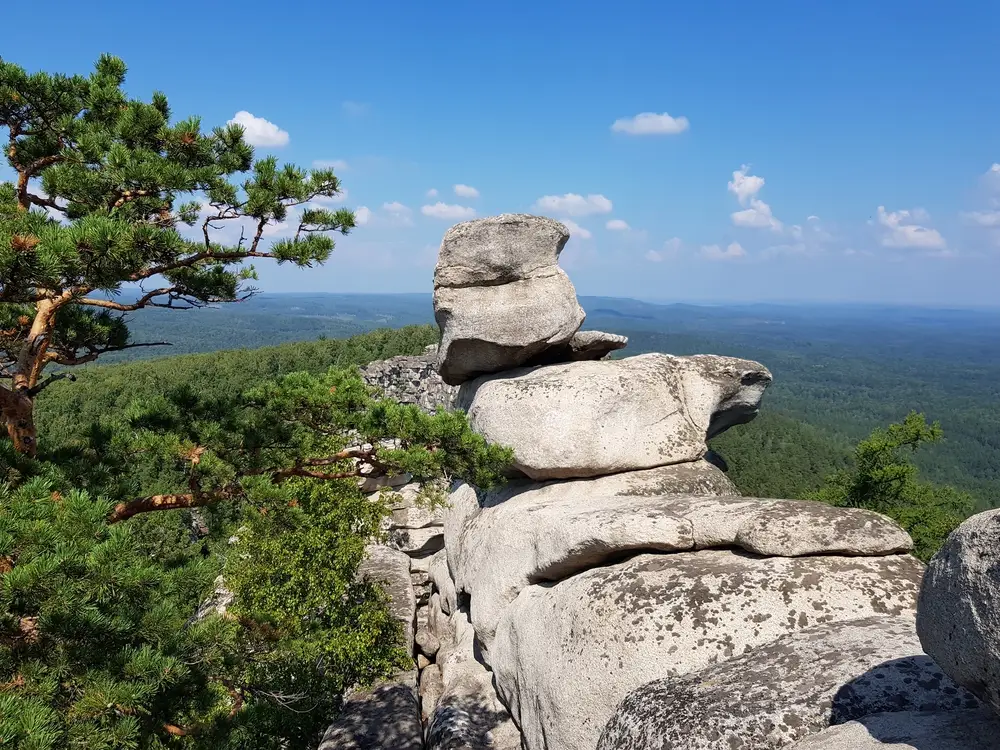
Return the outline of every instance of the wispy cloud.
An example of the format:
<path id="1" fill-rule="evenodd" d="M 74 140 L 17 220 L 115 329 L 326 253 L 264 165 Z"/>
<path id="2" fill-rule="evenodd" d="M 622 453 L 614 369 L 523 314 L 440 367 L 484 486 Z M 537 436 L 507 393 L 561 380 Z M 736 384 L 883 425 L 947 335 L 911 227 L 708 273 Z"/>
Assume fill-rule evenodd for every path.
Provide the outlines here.
<path id="1" fill-rule="evenodd" d="M 480 197 L 479 191 L 475 188 L 471 186 L 462 184 L 457 184 L 452 187 L 456 196 L 466 198 L 476 198 Z"/>
<path id="2" fill-rule="evenodd" d="M 888 212 L 883 205 L 877 208 L 877 222 L 881 229 L 881 243 L 884 247 L 920 249 L 942 251 L 947 249 L 947 243 L 938 230 L 919 224 L 929 220 L 929 215 L 921 209 Z"/>
<path id="3" fill-rule="evenodd" d="M 689 128 L 689 121 L 685 116 L 674 117 L 666 113 L 659 114 L 651 112 L 644 112 L 629 118 L 620 118 L 611 125 L 611 131 L 634 135 L 675 135 L 683 132 Z"/>
<path id="4" fill-rule="evenodd" d="M 440 201 L 432 205 L 425 205 L 421 207 L 421 213 L 426 216 L 439 219 L 450 220 L 464 220 L 473 218 L 477 213 L 474 208 L 457 205 L 446 204 Z"/>
<path id="5" fill-rule="evenodd" d="M 560 196 L 549 195 L 539 198 L 534 205 L 535 210 L 546 213 L 564 214 L 571 216 L 582 216 L 611 213 L 613 207 L 612 202 L 602 194 L 590 194 L 585 196 L 572 193 L 568 193 Z"/>

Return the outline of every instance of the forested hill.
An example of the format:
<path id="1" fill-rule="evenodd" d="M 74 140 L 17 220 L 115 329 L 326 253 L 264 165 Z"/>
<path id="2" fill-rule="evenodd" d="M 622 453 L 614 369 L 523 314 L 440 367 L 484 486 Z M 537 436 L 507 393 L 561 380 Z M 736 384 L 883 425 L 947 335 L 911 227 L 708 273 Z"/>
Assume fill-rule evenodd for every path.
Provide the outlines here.
<path id="1" fill-rule="evenodd" d="M 928 478 L 971 491 L 983 507 L 1000 505 L 1000 311 L 944 310 L 870 306 L 696 305 L 655 305 L 626 299 L 580 297 L 588 316 L 585 327 L 629 335 L 628 353 L 663 351 L 681 354 L 708 352 L 752 358 L 767 364 L 775 376 L 760 419 L 715 441 L 745 493 L 791 497 L 818 486 L 828 472 L 846 464 L 851 446 L 877 426 L 900 420 L 914 408 L 942 424 L 946 440 L 923 450 L 917 460 Z M 341 338 L 377 328 L 432 323 L 431 295 L 289 295 L 262 295 L 242 303 L 195 311 L 146 310 L 133 317 L 135 341 L 171 341 L 172 348 L 133 350 L 145 357 L 275 345 L 286 342 Z M 221 358 L 184 358 L 129 372 L 128 379 L 150 372 L 181 374 L 189 367 L 214 374 L 217 385 L 271 371 L 261 363 L 310 369 L 324 363 L 337 346 L 332 341 L 319 347 L 289 347 Z M 87 389 L 121 386 L 127 372 L 92 367 L 76 385 L 58 384 L 59 399 L 40 399 L 44 418 L 53 418 L 44 401 L 59 401 L 75 389 L 74 408 L 88 409 Z"/>

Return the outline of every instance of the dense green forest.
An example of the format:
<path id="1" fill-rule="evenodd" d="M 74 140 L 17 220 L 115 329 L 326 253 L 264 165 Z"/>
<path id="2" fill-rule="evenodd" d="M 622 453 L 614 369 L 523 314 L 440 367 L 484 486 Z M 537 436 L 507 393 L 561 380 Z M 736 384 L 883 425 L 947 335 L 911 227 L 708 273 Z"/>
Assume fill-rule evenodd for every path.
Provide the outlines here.
<path id="1" fill-rule="evenodd" d="M 924 448 L 915 458 L 925 477 L 969 491 L 980 508 L 1000 506 L 1000 313 L 994 310 L 936 310 L 877 306 L 693 305 L 657 305 L 631 300 L 583 296 L 580 300 L 588 314 L 586 327 L 628 335 L 631 343 L 621 356 L 655 350 L 683 354 L 710 352 L 750 358 L 767 364 L 776 379 L 766 394 L 761 416 L 750 425 L 735 428 L 714 442 L 746 494 L 793 496 L 818 488 L 827 474 L 847 464 L 852 446 L 877 428 L 902 419 L 914 409 L 943 424 L 945 439 Z M 180 313 L 156 309 L 136 314 L 131 324 L 136 340 L 171 340 L 170 349 L 140 349 L 113 356 L 153 358 L 179 351 L 188 352 L 259 346 L 347 335 L 384 326 L 396 327 L 433 322 L 430 294 L 392 295 L 261 295 L 238 305 Z"/>

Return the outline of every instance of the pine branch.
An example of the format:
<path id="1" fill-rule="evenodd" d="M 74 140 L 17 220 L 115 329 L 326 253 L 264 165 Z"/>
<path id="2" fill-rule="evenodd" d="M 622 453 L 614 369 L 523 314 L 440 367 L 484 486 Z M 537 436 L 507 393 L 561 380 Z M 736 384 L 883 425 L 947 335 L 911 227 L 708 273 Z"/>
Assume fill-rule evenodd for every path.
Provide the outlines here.
<path id="1" fill-rule="evenodd" d="M 47 357 L 46 361 L 65 366 L 73 366 L 90 362 L 95 360 L 101 355 L 114 352 L 123 351 L 128 349 L 158 346 L 172 346 L 171 342 L 141 342 L 128 344 L 122 346 L 108 347 L 99 349 L 95 348 L 91 349 L 88 354 L 81 356 L 74 355 L 67 352 L 63 352 L 49 351 Z"/>
<path id="2" fill-rule="evenodd" d="M 77 304 L 103 308 L 124 312 L 132 312 L 146 307 L 151 301 L 155 297 L 173 293 L 180 291 L 180 287 L 166 287 L 153 290 L 145 294 L 134 303 L 128 304 L 124 304 L 108 300 L 96 298 L 81 298 L 74 300 Z"/>
<path id="3" fill-rule="evenodd" d="M 28 395 L 32 398 L 36 396 L 53 383 L 63 379 L 67 379 L 74 383 L 77 379 L 75 375 L 71 373 L 59 373 L 50 376 L 40 383 L 29 389 L 28 390 Z"/>
<path id="4" fill-rule="evenodd" d="M 117 504 L 108 519 L 108 524 L 114 524 L 140 514 L 157 511 L 203 507 L 228 499 L 233 496 L 233 490 L 224 489 L 218 491 L 206 493 L 185 493 L 161 494 L 138 498 L 125 502 Z"/>

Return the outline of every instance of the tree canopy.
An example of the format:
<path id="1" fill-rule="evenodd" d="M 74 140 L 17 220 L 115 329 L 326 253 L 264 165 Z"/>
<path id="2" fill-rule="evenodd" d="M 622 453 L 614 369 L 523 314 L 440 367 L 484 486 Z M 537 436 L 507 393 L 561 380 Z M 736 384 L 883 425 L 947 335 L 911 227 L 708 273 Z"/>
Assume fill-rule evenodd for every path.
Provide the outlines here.
<path id="1" fill-rule="evenodd" d="M 0 388 L 0 410 L 18 452 L 34 454 L 37 438 L 33 415 L 34 398 L 49 383 L 42 375 L 48 365 L 72 366 L 92 361 L 107 352 L 167 342 L 132 342 L 124 314 L 148 307 L 183 309 L 244 298 L 253 292 L 254 268 L 244 262 L 261 257 L 305 267 L 324 262 L 334 248 L 333 232 L 347 233 L 355 224 L 352 211 L 325 207 L 342 192 L 339 180 L 330 168 L 306 171 L 270 156 L 256 160 L 240 125 L 231 124 L 205 132 L 196 116 L 173 122 L 165 94 L 154 93 L 149 102 L 129 98 L 123 90 L 126 68 L 122 60 L 104 54 L 89 77 L 31 73 L 0 58 L 0 129 L 8 132 L 5 156 L 17 179 L 0 184 L 0 378 L 10 382 Z M 276 239 L 268 236 L 269 227 L 288 230 Z"/>
<path id="2" fill-rule="evenodd" d="M 913 537 L 916 555 L 926 561 L 939 549 L 950 532 L 967 517 L 973 506 L 972 497 L 948 485 L 940 485 L 920 480 L 911 455 L 922 446 L 940 440 L 944 435 L 939 423 L 928 424 L 924 415 L 912 411 L 902 422 L 876 429 L 867 439 L 860 441 L 854 451 L 854 466 L 831 474 L 822 488 L 807 497 L 843 507 L 864 508 L 882 513 L 896 519 Z"/>

